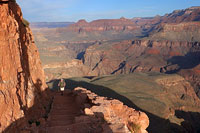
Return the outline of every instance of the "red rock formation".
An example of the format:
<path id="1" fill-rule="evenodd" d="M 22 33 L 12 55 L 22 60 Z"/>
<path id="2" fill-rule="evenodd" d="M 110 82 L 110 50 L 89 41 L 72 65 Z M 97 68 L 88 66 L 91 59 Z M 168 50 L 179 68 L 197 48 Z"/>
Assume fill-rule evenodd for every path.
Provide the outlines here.
<path id="1" fill-rule="evenodd" d="M 84 61 L 85 60 L 84 64 L 90 67 L 91 71 L 97 70 L 100 75 L 106 74 L 123 73 L 131 73 L 135 71 L 143 71 L 141 72 L 155 71 L 160 72 L 167 64 L 167 60 L 171 58 L 175 55 L 182 56 L 183 56 L 187 53 L 194 47 L 195 43 L 185 42 L 180 42 L 166 41 L 136 40 L 134 41 L 125 41 L 117 43 L 108 44 L 96 45 L 91 46 L 86 50 L 85 57 Z"/>
<path id="2" fill-rule="evenodd" d="M 74 92 L 76 95 L 76 102 L 80 105 L 84 105 L 83 107 L 85 115 L 87 115 L 88 119 L 90 119 L 90 116 L 94 115 L 96 118 L 101 117 L 110 125 L 105 125 L 105 123 L 102 123 L 101 126 L 103 130 L 102 132 L 119 132 L 123 133 L 133 131 L 131 132 L 143 133 L 147 133 L 146 129 L 149 125 L 149 121 L 148 116 L 144 113 L 128 107 L 121 102 L 117 100 L 113 99 L 114 100 L 109 100 L 105 97 L 100 97 L 88 90 L 83 88 L 75 88 Z M 89 103 L 86 102 L 89 100 Z"/>
<path id="3" fill-rule="evenodd" d="M 160 24 L 171 23 L 180 24 L 178 23 L 186 22 L 199 21 L 199 19 L 200 7 L 192 7 L 190 8 L 189 8 L 181 10 L 176 10 L 171 13 L 167 14 L 166 14 L 163 16 L 158 16 L 146 18 L 133 18 L 132 21 L 137 25 L 142 26 L 147 29 Z"/>
<path id="4" fill-rule="evenodd" d="M 128 19 L 124 18 L 116 19 L 106 19 L 96 20 L 89 23 L 84 20 L 81 20 L 74 24 L 70 25 L 67 29 L 68 30 L 76 32 L 90 32 L 110 31 L 134 31 L 138 30 L 138 31 L 142 29 L 146 31 L 144 32 L 151 32 L 155 30 L 163 24 L 176 23 L 176 24 L 184 22 L 200 21 L 199 20 L 200 7 L 192 7 L 182 10 L 177 10 L 169 14 L 163 15 L 165 16 L 157 16 L 149 18 L 138 18 Z"/>
<path id="5" fill-rule="evenodd" d="M 172 23 L 162 24 L 157 27 L 153 33 L 152 32 L 150 38 L 154 40 L 164 40 L 181 41 L 200 41 L 200 39 L 198 35 L 200 32 L 200 26 L 199 22 L 184 22 L 180 23 Z"/>
<path id="6" fill-rule="evenodd" d="M 43 102 L 37 103 L 39 105 L 35 106 L 38 101 L 47 98 L 44 94 L 41 99 L 41 96 L 46 87 L 44 73 L 42 69 L 38 51 L 34 43 L 32 33 L 28 27 L 26 27 L 23 21 L 21 10 L 18 5 L 14 2 L 9 2 L 4 4 L 0 3 L 0 43 L 1 41 L 0 48 L 0 61 L 1 65 L 0 70 L 0 133 L 11 124 L 17 121 L 21 118 L 28 118 L 29 115 L 33 119 L 44 114 L 44 109 L 45 105 Z M 35 108 L 40 109 L 36 112 L 32 112 L 28 109 Z M 20 125 L 22 122 L 21 120 L 18 124 L 17 122 L 16 125 Z M 17 131 L 17 128 L 14 129 Z"/>

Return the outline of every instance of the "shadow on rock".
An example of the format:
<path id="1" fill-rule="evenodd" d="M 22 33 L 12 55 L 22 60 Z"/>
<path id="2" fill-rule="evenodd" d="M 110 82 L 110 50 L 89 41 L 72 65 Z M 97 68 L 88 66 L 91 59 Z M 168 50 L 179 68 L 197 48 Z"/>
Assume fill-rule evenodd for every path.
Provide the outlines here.
<path id="1" fill-rule="evenodd" d="M 179 118 L 185 119 L 184 120 L 181 124 L 187 131 L 189 133 L 196 133 L 194 132 L 200 133 L 200 113 L 198 112 L 188 112 L 177 110 L 175 111 L 175 115 Z"/>
<path id="2" fill-rule="evenodd" d="M 167 66 L 169 67 L 174 65 L 178 65 L 178 67 L 177 68 L 173 70 L 173 69 L 166 72 L 168 74 L 176 73 L 183 69 L 191 69 L 195 67 L 200 64 L 200 52 L 191 52 L 189 53 L 188 53 L 184 56 L 174 56 L 167 61 L 169 65 Z"/>
<path id="3" fill-rule="evenodd" d="M 33 89 L 34 87 L 33 94 L 29 94 L 34 96 L 34 99 L 32 107 L 28 108 L 26 104 L 26 106 L 20 105 L 23 106 L 24 117 L 21 118 L 15 121 L 6 128 L 3 132 L 4 133 L 18 133 L 22 132 L 31 131 L 31 128 L 41 126 L 45 121 L 46 118 L 47 120 L 47 114 L 49 113 L 51 106 L 51 94 L 49 90 L 50 89 L 45 89 L 45 91 L 41 91 L 42 83 L 40 79 L 39 78 L 35 84 L 34 83 Z M 22 97 L 17 97 L 20 98 Z M 27 96 L 28 98 L 28 95 Z"/>

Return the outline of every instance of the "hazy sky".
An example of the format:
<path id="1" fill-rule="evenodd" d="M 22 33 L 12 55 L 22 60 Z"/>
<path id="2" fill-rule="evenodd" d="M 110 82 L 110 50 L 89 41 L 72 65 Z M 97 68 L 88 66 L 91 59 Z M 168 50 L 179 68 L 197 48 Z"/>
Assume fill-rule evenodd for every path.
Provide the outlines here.
<path id="1" fill-rule="evenodd" d="M 200 6 L 200 0 L 17 0 L 17 4 L 18 3 L 22 9 L 23 14 L 26 19 L 31 22 L 47 22 L 49 21 L 53 22 L 72 21 L 76 21 L 80 19 L 85 19 L 88 21 L 105 18 L 105 19 L 112 18 L 119 18 L 123 16 L 127 18 L 140 17 L 148 17 L 158 15 L 164 15 L 165 13 L 169 13 L 177 9 L 184 9 L 193 6 Z"/>

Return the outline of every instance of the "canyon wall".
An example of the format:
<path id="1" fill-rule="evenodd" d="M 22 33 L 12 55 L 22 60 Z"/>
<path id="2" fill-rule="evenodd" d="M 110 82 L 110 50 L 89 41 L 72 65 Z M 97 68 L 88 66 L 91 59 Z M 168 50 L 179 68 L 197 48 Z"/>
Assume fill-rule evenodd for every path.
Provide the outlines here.
<path id="1" fill-rule="evenodd" d="M 140 28 L 140 26 L 136 26 L 131 20 L 125 18 L 122 18 L 118 19 L 108 19 L 96 20 L 89 23 L 88 22 L 84 20 L 80 20 L 76 23 L 71 25 L 68 27 L 67 26 L 67 30 L 77 32 L 92 32 L 97 31 L 99 32 L 112 30 L 115 31 L 130 31 L 135 30 L 139 28 Z"/>
<path id="2" fill-rule="evenodd" d="M 86 51 L 84 57 L 84 64 L 90 67 L 91 71 L 97 70 L 100 75 L 109 74 L 126 73 L 130 73 L 138 71 L 143 72 L 155 71 L 158 72 L 169 72 L 181 68 L 192 68 L 199 64 L 199 60 L 198 56 L 199 54 L 200 44 L 196 42 L 195 43 L 191 42 L 177 41 L 168 41 L 162 40 L 164 41 L 142 40 L 136 40 L 132 41 L 130 40 L 128 41 L 123 41 L 114 43 L 97 45 L 90 46 Z"/>
<path id="3" fill-rule="evenodd" d="M 125 74 L 137 72 L 157 72 L 170 74 L 177 73 L 183 76 L 194 85 L 195 91 L 199 95 L 200 83 L 198 79 L 199 75 L 200 51 L 200 46 L 199 42 L 175 41 L 168 41 L 164 40 L 160 41 L 150 40 L 137 40 L 131 41 L 125 41 L 107 44 L 95 45 L 89 47 L 86 51 L 83 60 L 85 65 L 89 67 L 91 72 L 95 72 L 98 75 L 121 74 Z"/>
<path id="4" fill-rule="evenodd" d="M 6 129 L 7 130 L 12 127 L 21 125 L 22 124 L 29 119 L 35 119 L 45 113 L 45 108 L 47 95 L 45 95 L 46 87 L 45 78 L 44 74 L 39 57 L 39 53 L 33 39 L 32 33 L 28 25 L 23 18 L 21 10 L 19 6 L 13 1 L 1 1 L 0 4 L 0 51 L 0 65 L 1 63 L 0 72 L 0 132 Z M 34 112 L 34 108 L 40 110 Z M 15 123 L 16 120 L 19 123 Z M 14 129 L 17 131 L 17 128 Z"/>

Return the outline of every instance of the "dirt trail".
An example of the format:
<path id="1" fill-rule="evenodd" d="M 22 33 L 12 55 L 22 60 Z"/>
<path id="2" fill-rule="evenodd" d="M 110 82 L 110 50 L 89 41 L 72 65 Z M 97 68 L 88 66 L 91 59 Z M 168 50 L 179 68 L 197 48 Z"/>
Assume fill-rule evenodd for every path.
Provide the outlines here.
<path id="1" fill-rule="evenodd" d="M 47 130 L 45 130 L 49 133 L 74 133 L 78 132 L 76 128 L 79 125 L 75 124 L 75 117 L 79 115 L 80 115 L 80 109 L 77 105 L 75 101 L 75 96 L 74 96 L 70 93 L 65 92 L 63 96 L 62 97 L 60 93 L 55 93 L 52 105 L 51 111 L 50 111 L 47 123 Z"/>

